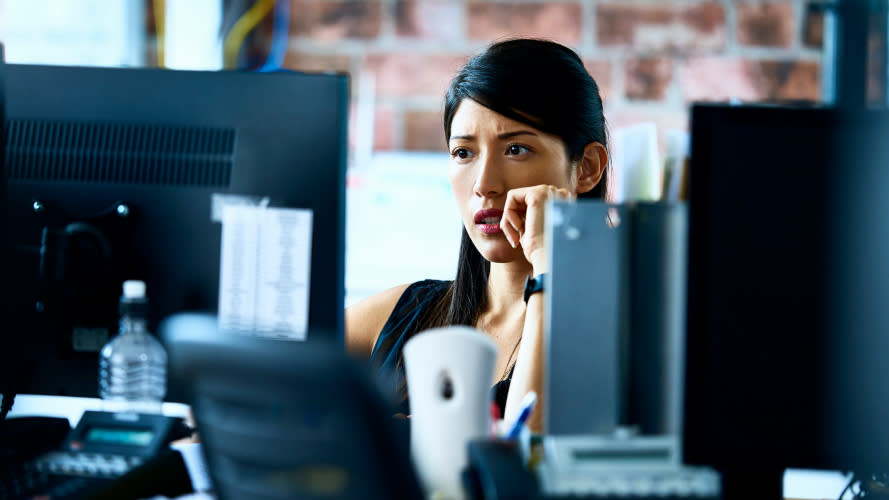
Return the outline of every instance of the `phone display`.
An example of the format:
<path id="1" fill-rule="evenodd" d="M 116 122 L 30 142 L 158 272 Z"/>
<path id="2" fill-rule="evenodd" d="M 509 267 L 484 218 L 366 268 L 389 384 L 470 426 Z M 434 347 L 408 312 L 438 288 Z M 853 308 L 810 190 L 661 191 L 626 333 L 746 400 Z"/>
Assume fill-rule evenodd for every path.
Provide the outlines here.
<path id="1" fill-rule="evenodd" d="M 102 427 L 94 427 L 88 430 L 85 438 L 87 443 L 99 443 L 119 445 L 142 446 L 148 446 L 152 441 L 154 434 L 150 429 L 126 429 Z"/>

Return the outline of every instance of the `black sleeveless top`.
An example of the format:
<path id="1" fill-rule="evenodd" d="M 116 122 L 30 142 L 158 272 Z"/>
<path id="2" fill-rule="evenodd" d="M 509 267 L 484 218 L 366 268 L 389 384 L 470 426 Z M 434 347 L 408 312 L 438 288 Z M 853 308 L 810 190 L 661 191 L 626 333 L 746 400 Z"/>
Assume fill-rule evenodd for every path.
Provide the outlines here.
<path id="1" fill-rule="evenodd" d="M 419 329 L 421 324 L 432 307 L 443 297 L 452 281 L 424 280 L 410 285 L 402 294 L 380 333 L 371 355 L 371 363 L 377 370 L 386 389 L 391 389 L 401 400 L 397 407 L 397 411 L 406 415 L 410 414 L 409 400 L 406 393 L 405 374 L 402 353 L 404 345 Z M 492 389 L 492 398 L 498 405 L 502 417 L 505 406 L 512 370 L 508 378 L 496 384 Z"/>

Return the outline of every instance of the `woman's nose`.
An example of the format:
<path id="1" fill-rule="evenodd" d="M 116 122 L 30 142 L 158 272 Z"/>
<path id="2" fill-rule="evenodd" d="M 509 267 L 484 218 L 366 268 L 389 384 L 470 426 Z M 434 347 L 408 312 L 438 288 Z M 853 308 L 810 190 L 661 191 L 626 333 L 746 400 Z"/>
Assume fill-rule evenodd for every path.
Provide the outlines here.
<path id="1" fill-rule="evenodd" d="M 504 185 L 502 176 L 499 167 L 496 162 L 486 155 L 478 165 L 474 187 L 474 194 L 481 197 L 494 197 L 504 193 Z"/>

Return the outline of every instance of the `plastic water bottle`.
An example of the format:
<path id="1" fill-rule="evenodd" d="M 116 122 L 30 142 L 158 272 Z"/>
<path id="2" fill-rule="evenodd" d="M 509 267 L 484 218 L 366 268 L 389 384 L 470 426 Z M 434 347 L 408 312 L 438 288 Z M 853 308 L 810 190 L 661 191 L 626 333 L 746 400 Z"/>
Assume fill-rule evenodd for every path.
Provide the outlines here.
<path id="1" fill-rule="evenodd" d="M 148 303 L 145 282 L 136 280 L 128 280 L 123 283 L 123 294 L 120 300 L 120 332 L 104 346 L 100 354 L 99 381 L 99 391 L 105 411 L 149 413 L 160 413 L 162 402 L 166 392 L 166 378 L 167 356 L 162 344 L 147 330 L 146 321 Z"/>

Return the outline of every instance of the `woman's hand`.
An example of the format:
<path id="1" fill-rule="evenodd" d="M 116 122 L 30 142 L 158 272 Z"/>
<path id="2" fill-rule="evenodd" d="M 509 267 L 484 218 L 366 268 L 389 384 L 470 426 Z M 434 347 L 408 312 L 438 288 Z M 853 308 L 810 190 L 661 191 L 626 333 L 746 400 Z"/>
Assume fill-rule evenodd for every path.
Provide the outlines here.
<path id="1" fill-rule="evenodd" d="M 539 185 L 529 187 L 513 189 L 508 192 L 503 215 L 500 226 L 510 244 L 514 247 L 521 245 L 525 258 L 532 266 L 534 274 L 539 274 L 547 271 L 546 252 L 544 238 L 544 214 L 546 203 L 549 199 L 573 199 L 577 196 L 569 190 L 549 185 Z"/>

